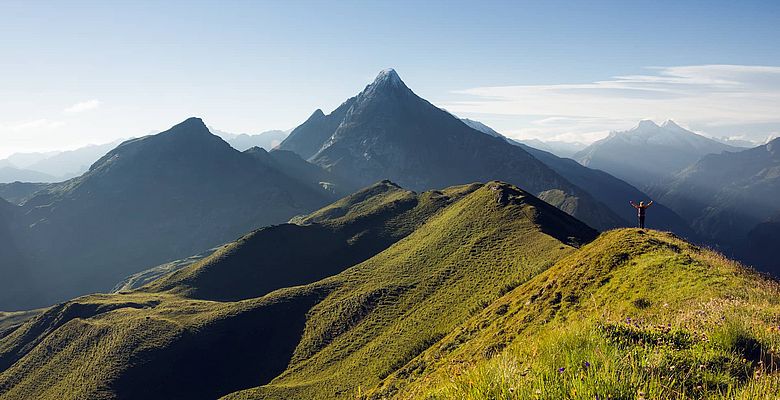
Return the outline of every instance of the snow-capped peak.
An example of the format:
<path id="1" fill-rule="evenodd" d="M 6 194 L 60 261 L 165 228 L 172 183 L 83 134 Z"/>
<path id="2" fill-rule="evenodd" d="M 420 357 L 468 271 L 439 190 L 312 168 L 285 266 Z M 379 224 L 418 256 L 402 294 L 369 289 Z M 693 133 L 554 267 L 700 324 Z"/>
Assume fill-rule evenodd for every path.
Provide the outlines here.
<path id="1" fill-rule="evenodd" d="M 395 70 L 391 68 L 387 68 L 379 72 L 374 82 L 386 82 L 384 81 L 395 83 L 401 83 L 401 79 Z"/>
<path id="2" fill-rule="evenodd" d="M 389 69 L 382 70 L 371 84 L 367 86 L 359 96 L 363 98 L 370 98 L 379 93 L 403 93 L 410 92 L 394 69 L 388 68 Z"/>

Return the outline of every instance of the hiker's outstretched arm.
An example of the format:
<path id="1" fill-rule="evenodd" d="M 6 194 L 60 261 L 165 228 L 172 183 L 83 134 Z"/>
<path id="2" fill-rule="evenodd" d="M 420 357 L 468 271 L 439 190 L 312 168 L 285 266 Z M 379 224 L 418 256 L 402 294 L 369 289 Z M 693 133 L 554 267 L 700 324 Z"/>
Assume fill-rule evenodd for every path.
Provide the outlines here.
<path id="1" fill-rule="evenodd" d="M 647 204 L 647 208 L 648 207 L 652 206 L 654 202 L 652 201 L 651 201 Z"/>

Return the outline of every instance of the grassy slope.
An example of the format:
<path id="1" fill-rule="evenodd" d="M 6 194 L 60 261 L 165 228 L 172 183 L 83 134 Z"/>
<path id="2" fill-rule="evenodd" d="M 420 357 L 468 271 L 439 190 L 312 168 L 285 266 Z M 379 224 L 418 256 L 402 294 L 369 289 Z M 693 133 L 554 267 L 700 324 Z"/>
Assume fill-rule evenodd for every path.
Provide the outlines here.
<path id="1" fill-rule="evenodd" d="M 245 236 L 219 250 L 202 262 L 190 266 L 152 283 L 141 290 L 157 292 L 168 290 L 194 298 L 225 301 L 232 301 L 262 296 L 278 288 L 311 283 L 338 273 L 373 256 L 412 232 L 440 210 L 475 190 L 479 185 L 468 185 L 419 194 L 405 190 L 388 181 L 383 181 L 342 199 L 308 216 L 294 219 L 294 223 L 263 228 Z"/>
<path id="2" fill-rule="evenodd" d="M 306 313 L 321 293 L 305 288 L 292 292 L 283 290 L 260 299 L 226 303 L 194 300 L 193 297 L 249 297 L 252 292 L 264 294 L 276 288 L 269 276 L 276 275 L 276 284 L 285 279 L 316 280 L 301 274 L 300 266 L 294 263 L 295 268 L 273 263 L 269 254 L 300 254 L 317 260 L 319 266 L 347 268 L 344 257 L 335 257 L 314 246 L 302 251 L 304 235 L 283 236 L 269 244 L 252 238 L 276 227 L 255 232 L 225 247 L 213 256 L 137 291 L 114 295 L 86 296 L 52 308 L 18 329 L 5 333 L 0 343 L 0 390 L 0 398 L 112 398 L 118 393 L 125 397 L 166 398 L 181 396 L 209 399 L 236 390 L 266 383 L 284 369 L 301 334 Z M 331 236 L 353 239 L 342 243 L 339 256 L 358 247 L 354 254 L 361 254 L 371 249 L 379 251 L 405 235 L 443 207 L 474 190 L 477 186 L 458 187 L 444 192 L 417 194 L 404 190 L 389 182 L 382 182 L 335 203 L 308 217 L 300 218 L 297 225 L 290 225 L 296 232 L 329 229 Z M 259 282 L 248 279 L 255 270 L 265 270 L 265 279 Z M 143 385 L 130 385 L 143 380 Z M 187 380 L 197 381 L 193 387 Z"/>
<path id="3" fill-rule="evenodd" d="M 284 286 L 282 282 L 269 282 L 269 276 L 274 275 L 290 284 L 310 283 L 330 274 L 334 274 L 380 251 L 409 233 L 442 207 L 471 190 L 470 186 L 449 190 L 447 194 L 424 193 L 419 195 L 401 188 L 389 181 L 383 181 L 337 201 L 309 215 L 294 217 L 291 222 L 296 225 L 281 225 L 258 230 L 242 237 L 237 241 L 188 258 L 161 265 L 132 275 L 116 286 L 114 291 L 127 291 L 148 284 L 151 290 L 158 291 L 173 289 L 187 292 L 191 296 L 206 296 L 213 299 L 222 298 L 253 297 L 260 295 L 259 286 L 269 286 L 274 289 Z M 215 253 L 219 254 L 206 262 L 193 265 Z M 218 293 L 224 288 L 228 288 L 230 293 Z M 165 276 L 186 268 L 183 272 Z M 299 251 L 305 245 L 307 252 Z M 239 274 L 242 282 L 236 282 Z"/>
<path id="4" fill-rule="evenodd" d="M 383 182 L 296 221 L 299 229 L 322 227 L 350 233 L 348 243 L 359 243 L 370 235 L 389 234 L 399 240 L 379 253 L 338 274 L 307 285 L 272 291 L 251 272 L 274 264 L 236 262 L 245 251 L 266 262 L 269 253 L 284 251 L 278 243 L 259 251 L 246 240 L 226 247 L 224 251 L 140 290 L 124 294 L 86 296 L 48 310 L 0 339 L 0 399 L 35 398 L 263 398 L 267 399 L 385 397 L 445 399 L 530 398 L 554 399 L 719 398 L 764 398 L 780 389 L 777 367 L 780 344 L 780 289 L 777 284 L 709 251 L 702 250 L 663 232 L 629 229 L 610 231 L 576 251 L 576 246 L 594 239 L 594 231 L 557 209 L 507 184 L 470 185 L 417 195 Z M 338 256 L 320 259 L 326 265 L 337 265 Z"/>
<path id="5" fill-rule="evenodd" d="M 267 386 L 233 394 L 228 398 L 352 398 L 360 387 L 371 387 L 416 356 L 504 292 L 550 266 L 553 261 L 569 253 L 575 249 L 552 236 L 573 244 L 590 240 L 596 234 L 590 228 L 553 207 L 506 184 L 490 183 L 449 207 L 412 234 L 378 255 L 355 267 L 317 284 L 332 288 L 332 293 L 310 311 L 303 337 L 287 370 Z"/>
<path id="6" fill-rule="evenodd" d="M 166 294 L 95 295 L 83 297 L 53 308 L 14 331 L 0 342 L 0 370 L 8 368 L 0 376 L 0 399 L 67 399 L 88 398 L 92 399 L 125 398 L 215 398 L 235 390 L 260 384 L 272 378 L 282 371 L 302 332 L 305 314 L 318 297 L 318 293 L 310 292 L 289 296 L 283 292 L 264 298 L 244 302 L 224 303 L 192 300 Z"/>
<path id="7" fill-rule="evenodd" d="M 230 251 L 219 253 L 183 271 L 180 277 L 125 294 L 86 296 L 48 310 L 0 340 L 0 398 L 213 398 L 239 390 L 235 397 L 351 397 L 358 386 L 375 384 L 505 291 L 550 265 L 551 260 L 570 253 L 573 248 L 541 232 L 540 228 L 572 244 L 590 240 L 596 233 L 566 214 L 506 184 L 462 186 L 415 196 L 395 187 L 362 200 L 355 196 L 300 221 L 300 228 L 320 226 L 355 228 L 353 220 L 362 220 L 382 210 L 398 218 L 385 219 L 378 231 L 398 235 L 414 230 L 412 234 L 376 256 L 340 274 L 309 285 L 277 290 L 260 298 L 217 302 L 208 297 L 224 297 L 230 290 L 219 292 L 205 277 L 220 270 L 234 278 L 226 282 L 242 291 L 254 286 L 245 282 L 244 275 L 259 264 L 216 264 L 217 259 L 231 260 Z M 398 200 L 411 196 L 417 199 L 414 207 L 400 209 Z M 362 229 L 355 240 L 371 234 Z"/>
<path id="8" fill-rule="evenodd" d="M 385 381 L 381 390 L 372 393 L 375 397 L 394 395 L 404 398 L 460 399 L 515 398 L 563 399 L 706 398 L 761 398 L 780 389 L 777 367 L 780 360 L 780 290 L 776 282 L 766 279 L 711 251 L 699 249 L 666 233 L 625 229 L 605 233 L 601 237 L 498 300 Z"/>

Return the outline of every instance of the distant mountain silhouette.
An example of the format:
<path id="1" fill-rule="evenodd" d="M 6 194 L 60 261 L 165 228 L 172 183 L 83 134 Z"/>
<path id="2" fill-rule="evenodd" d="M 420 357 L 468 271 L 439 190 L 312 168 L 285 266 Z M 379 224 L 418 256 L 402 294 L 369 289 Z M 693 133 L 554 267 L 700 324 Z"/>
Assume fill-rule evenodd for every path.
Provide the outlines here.
<path id="1" fill-rule="evenodd" d="M 633 222 L 636 217 L 635 210 L 629 206 L 629 201 L 639 201 L 639 199 L 647 199 L 651 197 L 631 185 L 603 171 L 591 169 L 582 165 L 571 159 L 559 157 L 552 153 L 506 137 L 484 124 L 478 121 L 463 119 L 464 122 L 478 130 L 491 136 L 503 138 L 507 142 L 522 148 L 549 167 L 572 183 L 584 189 L 596 199 L 606 205 L 616 214 L 626 221 Z M 672 231 L 679 235 L 694 240 L 695 235 L 686 222 L 678 215 L 661 204 L 657 204 L 653 209 L 652 228 Z"/>
<path id="2" fill-rule="evenodd" d="M 702 235 L 726 246 L 726 250 L 734 251 L 753 246 L 745 242 L 751 234 L 765 236 L 765 232 L 773 226 L 774 221 L 756 231 L 757 225 L 766 223 L 780 214 L 780 161 L 780 137 L 764 145 L 741 151 L 707 155 L 694 164 L 678 173 L 655 189 L 658 199 L 673 209 L 690 222 L 691 226 Z M 773 265 L 760 267 L 765 268 L 771 267 L 780 272 L 778 264 L 775 260 Z M 775 252 L 774 246 L 768 246 L 764 251 Z"/>
<path id="3" fill-rule="evenodd" d="M 234 134 L 227 132 L 218 130 L 213 128 L 209 128 L 212 133 L 221 137 L 234 148 L 240 151 L 244 151 L 254 147 L 259 147 L 269 151 L 277 147 L 287 136 L 290 131 L 275 130 L 271 130 L 255 134 Z"/>
<path id="4" fill-rule="evenodd" d="M 570 142 L 551 140 L 529 139 L 517 140 L 511 139 L 515 141 L 532 147 L 541 150 L 551 153 L 559 157 L 568 158 L 573 158 L 576 153 L 587 147 L 586 144 L 578 142 Z"/>
<path id="5" fill-rule="evenodd" d="M 494 180 L 503 180 L 517 185 L 551 202 L 596 228 L 605 228 L 623 225 L 624 221 L 582 189 L 574 185 L 519 147 L 510 144 L 501 138 L 488 136 L 470 127 L 454 116 L 419 97 L 408 88 L 393 69 L 380 71 L 376 79 L 355 97 L 349 99 L 327 116 L 319 109 L 305 122 L 291 132 L 279 148 L 292 151 L 358 186 L 365 186 L 383 179 L 389 179 L 404 187 L 417 191 L 465 183 Z"/>
<path id="6" fill-rule="evenodd" d="M 585 167 L 571 159 L 559 157 L 551 153 L 518 143 L 522 147 L 531 154 L 571 182 L 592 194 L 594 198 L 607 206 L 620 217 L 632 223 L 636 220 L 636 210 L 630 206 L 629 201 L 651 200 L 651 196 L 641 191 L 635 187 L 603 171 Z M 672 231 L 678 235 L 693 240 L 698 238 L 685 220 L 661 203 L 657 202 L 653 207 L 648 223 L 649 228 Z"/>
<path id="7" fill-rule="evenodd" d="M 295 215 L 311 211 L 334 199 L 334 186 L 325 178 L 326 172 L 316 175 L 317 168 L 288 153 L 270 154 L 261 149 L 239 152 L 209 131 L 200 119 L 191 118 L 162 133 L 124 142 L 94 163 L 84 175 L 65 182 L 48 186 L 24 203 L 17 231 L 24 251 L 35 256 L 32 265 L 38 287 L 45 295 L 35 301 L 23 301 L 6 293 L 9 286 L 17 286 L 16 282 L 0 280 L 0 309 L 36 307 L 53 303 L 79 294 L 109 289 L 121 279 L 144 268 L 200 252 L 233 239 L 246 232 L 262 226 L 283 222 Z M 297 162 L 299 171 L 309 171 L 311 175 L 299 174 L 293 177 L 285 171 Z M 306 182 L 307 177 L 317 181 Z"/>
<path id="8" fill-rule="evenodd" d="M 109 143 L 85 146 L 74 150 L 64 151 L 58 154 L 39 161 L 29 166 L 28 168 L 34 170 L 43 172 L 64 179 L 78 176 L 87 171 L 90 166 L 103 155 L 121 143 L 121 141 L 114 141 Z"/>
<path id="9" fill-rule="evenodd" d="M 23 182 L 52 182 L 57 180 L 57 178 L 48 174 L 28 169 L 22 169 L 7 165 L 4 166 L 0 165 L 0 183 L 8 183 L 20 181 Z"/>
<path id="10" fill-rule="evenodd" d="M 598 141 L 572 156 L 575 160 L 591 168 L 603 170 L 642 189 L 657 183 L 661 179 L 690 165 L 706 154 L 716 154 L 725 151 L 737 151 L 742 150 L 702 136 L 682 128 L 670 120 L 660 126 L 649 120 L 643 120 L 633 129 L 620 132 L 613 132 L 606 138 Z"/>
<path id="11" fill-rule="evenodd" d="M 9 165 L 21 170 L 14 172 L 8 171 L 0 172 L 0 183 L 17 181 L 26 182 L 58 182 L 78 176 L 87 171 L 90 165 L 107 152 L 117 146 L 121 141 L 114 142 L 97 145 L 90 145 L 72 150 L 35 153 L 17 153 L 10 156 L 5 160 L 0 160 L 0 166 L 5 162 Z"/>
<path id="12" fill-rule="evenodd" d="M 19 168 L 24 169 L 32 165 L 41 160 L 55 156 L 61 153 L 61 151 L 50 151 L 46 152 L 19 152 L 11 154 L 5 159 L 0 161 L 0 165 L 7 164 Z"/>

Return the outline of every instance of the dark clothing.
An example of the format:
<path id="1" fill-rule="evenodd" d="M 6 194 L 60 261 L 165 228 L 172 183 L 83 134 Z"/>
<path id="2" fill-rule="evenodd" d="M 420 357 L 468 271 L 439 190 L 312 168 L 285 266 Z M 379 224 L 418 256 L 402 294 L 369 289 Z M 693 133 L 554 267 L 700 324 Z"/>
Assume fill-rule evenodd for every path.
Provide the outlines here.
<path id="1" fill-rule="evenodd" d="M 646 213 L 646 209 L 652 205 L 654 203 L 651 201 L 647 204 L 640 203 L 639 205 L 635 204 L 632 202 L 630 202 L 631 206 L 637 209 L 638 223 L 639 227 L 643 229 L 644 227 Z"/>

